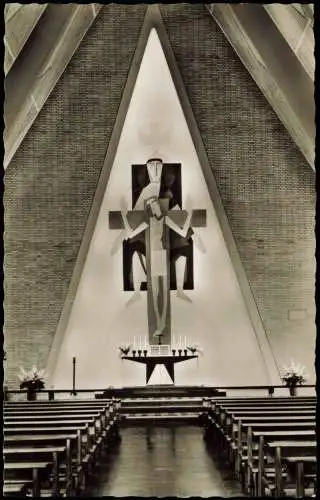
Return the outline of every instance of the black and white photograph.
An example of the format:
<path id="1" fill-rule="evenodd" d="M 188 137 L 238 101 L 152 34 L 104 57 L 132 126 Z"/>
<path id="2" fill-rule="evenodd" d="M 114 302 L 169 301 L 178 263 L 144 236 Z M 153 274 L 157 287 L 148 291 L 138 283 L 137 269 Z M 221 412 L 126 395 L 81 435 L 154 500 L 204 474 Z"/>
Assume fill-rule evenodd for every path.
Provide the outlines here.
<path id="1" fill-rule="evenodd" d="M 136 3 L 4 3 L 4 206 L 3 449 L 3 497 L 167 497 L 238 498 L 242 497 L 311 498 L 320 494 L 316 438 L 316 294 L 315 43 L 314 28 L 319 11 L 312 3 Z"/>

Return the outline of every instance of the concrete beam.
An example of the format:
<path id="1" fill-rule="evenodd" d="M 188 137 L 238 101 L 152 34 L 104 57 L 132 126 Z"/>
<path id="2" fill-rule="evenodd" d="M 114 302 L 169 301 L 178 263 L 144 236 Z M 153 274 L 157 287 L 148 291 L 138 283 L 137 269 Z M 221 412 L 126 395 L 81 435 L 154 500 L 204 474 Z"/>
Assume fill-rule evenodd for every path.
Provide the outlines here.
<path id="1" fill-rule="evenodd" d="M 217 4 L 209 4 L 207 8 L 229 41 L 231 45 L 271 105 L 312 168 L 314 169 L 315 131 L 315 118 L 314 85 L 312 81 L 262 5 L 254 4 Z"/>
<path id="2" fill-rule="evenodd" d="M 15 14 L 15 13 L 23 7 L 23 4 L 17 3 L 12 3 L 8 4 L 5 4 L 4 13 L 4 17 L 6 24 Z"/>
<path id="3" fill-rule="evenodd" d="M 9 72 L 11 68 L 24 46 L 33 30 L 46 8 L 48 4 L 28 4 L 24 5 L 18 4 L 10 4 L 5 11 L 5 32 L 4 41 L 5 45 L 4 66 L 5 75 Z"/>
<path id="4" fill-rule="evenodd" d="M 4 134 L 5 155 L 4 160 L 4 169 L 8 166 L 18 148 L 68 64 L 83 38 L 101 9 L 101 4 L 68 4 L 62 5 L 50 4 L 37 28 L 37 35 L 34 42 L 19 63 L 15 65 L 5 81 L 6 93 L 5 111 L 4 116 L 6 128 Z"/>
<path id="5" fill-rule="evenodd" d="M 292 4 L 293 6 L 298 5 L 301 7 L 306 17 L 312 20 L 313 23 L 314 17 L 314 4 L 310 3 L 311 4 Z"/>
<path id="6" fill-rule="evenodd" d="M 314 44 L 313 21 L 308 15 L 302 14 L 290 4 L 265 4 L 264 7 L 269 15 L 288 44 L 311 79 L 314 80 L 315 63 L 314 50 L 315 42 Z"/>

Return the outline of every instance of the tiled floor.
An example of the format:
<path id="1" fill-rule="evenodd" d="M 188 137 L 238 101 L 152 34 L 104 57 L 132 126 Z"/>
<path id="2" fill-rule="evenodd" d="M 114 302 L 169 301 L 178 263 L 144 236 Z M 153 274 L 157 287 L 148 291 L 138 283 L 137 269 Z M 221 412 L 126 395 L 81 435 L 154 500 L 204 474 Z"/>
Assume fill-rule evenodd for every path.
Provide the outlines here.
<path id="1" fill-rule="evenodd" d="M 120 497 L 127 496 L 147 497 L 154 496 L 162 497 L 167 496 L 186 497 L 193 496 L 210 497 L 214 496 L 227 497 L 237 497 L 242 496 L 240 487 L 233 479 L 229 469 L 224 465 L 211 458 L 203 440 L 201 428 L 194 426 L 180 426 L 172 428 L 162 427 L 145 428 L 147 427 L 125 428 L 121 430 L 122 442 L 102 466 L 95 485 L 88 493 L 89 497 L 112 496 Z"/>

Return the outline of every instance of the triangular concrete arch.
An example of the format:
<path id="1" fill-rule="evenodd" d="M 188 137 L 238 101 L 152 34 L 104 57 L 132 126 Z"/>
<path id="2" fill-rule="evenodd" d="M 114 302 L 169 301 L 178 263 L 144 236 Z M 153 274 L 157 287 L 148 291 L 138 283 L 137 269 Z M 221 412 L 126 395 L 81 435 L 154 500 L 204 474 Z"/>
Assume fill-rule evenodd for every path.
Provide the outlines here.
<path id="1" fill-rule="evenodd" d="M 74 300 L 87 255 L 101 205 L 115 156 L 133 91 L 147 43 L 152 29 L 156 29 L 172 77 L 199 160 L 207 186 L 231 259 L 243 296 L 247 309 L 265 365 L 265 370 L 268 380 L 273 384 L 279 383 L 279 372 L 256 305 L 233 237 L 206 153 L 183 83 L 158 6 L 154 5 L 148 7 L 134 56 L 132 61 L 112 135 L 110 141 L 84 233 L 65 303 L 59 321 L 47 365 L 47 371 L 49 378 L 53 374 L 70 316 Z"/>

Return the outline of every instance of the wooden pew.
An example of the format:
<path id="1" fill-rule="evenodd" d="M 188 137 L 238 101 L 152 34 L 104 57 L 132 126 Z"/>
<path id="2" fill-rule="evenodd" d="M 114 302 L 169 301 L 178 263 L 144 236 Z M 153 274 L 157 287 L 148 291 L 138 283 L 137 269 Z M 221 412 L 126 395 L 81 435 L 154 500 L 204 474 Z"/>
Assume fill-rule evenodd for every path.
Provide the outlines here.
<path id="1" fill-rule="evenodd" d="M 255 473 L 261 465 L 262 474 L 268 475 L 269 471 L 264 469 L 265 461 L 267 457 L 264 445 L 264 433 L 266 433 L 266 440 L 272 439 L 272 432 L 274 431 L 279 440 L 285 443 L 286 436 L 280 432 L 288 432 L 287 438 L 292 436 L 292 429 L 301 429 L 300 436 L 298 432 L 297 440 L 307 438 L 314 435 L 316 398 L 294 398 L 272 398 L 260 399 L 254 398 L 250 401 L 240 398 L 231 400 L 226 398 L 215 401 L 211 399 L 209 405 L 207 400 L 204 405 L 208 413 L 208 422 L 214 430 L 215 437 L 219 436 L 229 449 L 233 447 L 235 454 L 235 472 L 240 477 L 241 465 L 243 460 L 247 471 L 248 463 Z M 257 432 L 262 431 L 254 437 L 263 441 L 263 446 L 258 448 L 258 457 L 256 446 L 250 448 L 250 441 L 253 429 Z M 259 459 L 259 467 L 255 467 L 251 462 L 253 449 L 255 453 L 255 460 Z M 281 477 L 285 478 L 282 470 L 281 470 Z M 274 468 L 271 476 L 275 477 Z M 244 439 L 248 441 L 243 447 Z M 248 487 L 248 473 L 246 479 Z M 293 455 L 291 450 L 290 460 Z M 255 492 L 257 494 L 257 484 Z"/>
<path id="2" fill-rule="evenodd" d="M 295 469 L 294 473 L 296 484 L 296 494 L 297 498 L 305 496 L 305 473 L 312 477 L 316 478 L 317 470 L 316 466 L 317 462 L 316 456 L 290 456 L 284 458 L 289 470 L 290 471 L 292 465 Z M 315 497 L 316 493 L 316 484 L 314 484 L 314 489 Z"/>
<path id="3" fill-rule="evenodd" d="M 55 434 L 51 435 L 45 434 L 40 434 L 32 435 L 28 434 L 14 435 L 10 435 L 4 436 L 4 445 L 5 447 L 20 445 L 25 445 L 23 444 L 29 445 L 32 441 L 32 443 L 48 442 L 48 440 L 51 442 L 57 442 L 57 443 L 66 441 L 68 438 L 72 440 L 77 438 L 77 433 L 67 433 L 63 434 Z"/>
<path id="4" fill-rule="evenodd" d="M 113 405 L 100 405 L 75 405 L 74 406 L 68 405 L 40 405 L 35 407 L 31 406 L 19 407 L 5 406 L 3 410 L 4 412 L 9 414 L 12 413 L 26 413 L 35 411 L 39 412 L 53 411 L 53 410 L 58 412 L 65 411 L 71 411 L 78 412 L 92 410 L 100 410 L 110 406 L 110 407 Z"/>
<path id="5" fill-rule="evenodd" d="M 33 497 L 40 497 L 40 480 L 41 472 L 47 471 L 52 465 L 52 463 L 48 461 L 33 461 L 31 462 L 4 462 L 4 476 L 9 472 L 20 472 L 24 473 L 24 479 L 10 479 L 4 482 L 3 491 L 4 495 L 15 494 L 25 492 L 25 487 L 31 484 L 32 492 Z"/>
<path id="6" fill-rule="evenodd" d="M 232 428 L 232 434 L 229 438 L 229 446 L 232 447 L 234 457 L 235 471 L 236 477 L 240 478 L 242 463 L 248 459 L 247 454 L 247 449 L 244 448 L 244 443 L 246 443 L 247 437 L 244 433 L 244 429 L 243 424 L 266 423 L 270 424 L 279 423 L 295 422 L 312 423 L 314 424 L 315 420 L 315 416 L 295 415 L 293 416 L 274 416 L 264 417 L 232 416 L 231 424 Z"/>
<path id="7" fill-rule="evenodd" d="M 14 470 L 15 470 L 25 463 L 37 463 L 41 462 L 46 463 L 52 463 L 52 475 L 53 479 L 52 484 L 52 496 L 57 496 L 60 494 L 59 473 L 59 464 L 65 460 L 67 465 L 67 482 L 66 493 L 70 495 L 71 481 L 71 475 L 70 477 L 71 465 L 70 442 L 68 439 L 65 446 L 53 446 L 39 447 L 35 446 L 23 447 L 10 447 L 3 450 L 5 462 L 5 471 L 8 470 L 8 464 L 13 464 Z M 37 488 L 40 488 L 40 484 L 38 484 Z"/>
<path id="8" fill-rule="evenodd" d="M 66 464 L 62 463 L 61 467 L 65 467 L 65 473 L 63 476 L 60 472 L 60 477 L 66 484 L 69 493 L 76 489 L 77 478 L 78 474 L 76 470 L 76 465 L 81 464 L 81 447 L 85 446 L 86 441 L 84 438 L 84 434 L 78 429 L 76 433 L 54 434 L 38 434 L 32 435 L 28 434 L 8 435 L 4 435 L 4 446 L 8 453 L 12 453 L 13 448 L 23 449 L 23 454 L 29 447 L 36 447 L 37 451 L 42 447 L 58 446 L 64 444 L 67 450 L 69 449 L 68 440 L 70 441 L 70 459 L 67 458 Z M 70 461 L 70 469 L 65 465 Z"/>
<path id="9" fill-rule="evenodd" d="M 242 401 L 251 402 L 256 402 L 261 403 L 259 402 L 278 401 L 286 401 L 288 402 L 295 401 L 316 400 L 316 395 L 310 396 L 291 396 L 268 396 L 258 397 L 254 396 L 248 397 L 249 396 L 233 397 L 219 397 L 203 398 L 203 401 L 208 400 L 212 401 L 225 402 L 244 402 Z"/>
<path id="10" fill-rule="evenodd" d="M 251 413 L 264 414 L 269 415 L 270 412 L 274 413 L 277 412 L 280 416 L 282 411 L 285 416 L 287 412 L 298 411 L 309 411 L 312 413 L 315 409 L 315 404 L 305 405 L 300 406 L 295 404 L 284 405 L 274 401 L 271 404 L 268 399 L 268 403 L 264 403 L 256 404 L 252 406 L 251 402 L 247 403 L 242 401 L 240 401 L 236 404 L 224 401 L 223 403 L 217 403 L 209 408 L 209 412 L 214 418 L 217 421 L 221 424 L 227 418 L 227 414 L 244 414 L 246 411 L 249 417 Z"/>
<path id="11" fill-rule="evenodd" d="M 112 407 L 116 406 L 111 402 L 90 404 L 89 403 L 83 404 L 78 404 L 62 403 L 56 404 L 52 402 L 45 402 L 45 404 L 36 403 L 24 403 L 23 406 L 19 406 L 8 404 L 4 404 L 4 411 L 10 413 L 14 412 L 47 411 L 57 411 L 61 410 L 72 411 L 77 411 L 86 410 L 90 411 L 95 409 L 98 410 L 104 409 L 107 407 Z"/>
<path id="12" fill-rule="evenodd" d="M 115 399 L 94 399 L 59 399 L 48 401 L 50 400 L 42 400 L 30 401 L 26 400 L 22 401 L 6 401 L 4 406 L 24 406 L 39 405 L 37 406 L 44 405 L 57 405 L 61 404 L 72 405 L 93 404 L 93 405 L 97 404 L 112 403 L 119 400 Z"/>
<path id="13" fill-rule="evenodd" d="M 20 405 L 5 404 L 4 429 L 5 439 L 12 443 L 18 439 L 19 443 L 19 447 L 24 449 L 23 454 L 27 452 L 27 446 L 23 445 L 23 441 L 27 436 L 23 437 L 23 433 L 28 433 L 33 448 L 35 442 L 50 442 L 59 440 L 62 431 L 66 432 L 75 431 L 81 435 L 84 429 L 88 431 L 91 426 L 94 430 L 93 435 L 94 439 L 90 439 L 90 432 L 87 432 L 87 450 L 89 447 L 89 453 L 83 453 L 83 440 L 78 440 L 77 451 L 77 465 L 82 468 L 87 458 L 87 465 L 89 465 L 92 448 L 94 448 L 93 454 L 98 447 L 106 438 L 109 430 L 116 421 L 116 414 L 115 409 L 119 407 L 119 401 L 99 400 L 84 406 L 75 405 L 68 402 L 61 404 L 52 404 L 53 402 L 46 404 L 30 402 L 24 402 L 22 407 L 24 412 L 19 411 Z M 7 454 L 11 456 L 15 447 L 6 445 L 8 449 Z M 11 484 L 7 483 L 7 490 L 18 490 Z M 47 433 L 37 440 L 37 435 L 39 432 Z M 32 414 L 26 409 L 32 408 Z M 69 468 L 66 466 L 68 476 Z M 72 439 L 69 433 L 68 438 Z"/>
<path id="14" fill-rule="evenodd" d="M 29 426 L 25 427 L 24 426 L 5 428 L 3 432 L 4 436 L 13 436 L 21 434 L 27 434 L 31 436 L 43 433 L 49 434 L 54 436 L 54 434 L 60 434 L 63 432 L 75 432 L 79 429 L 83 431 L 88 427 L 87 424 L 84 423 L 80 425 L 75 425 L 65 426 L 61 425 L 55 426 L 48 426 L 44 425 L 32 427 Z"/>
<path id="15" fill-rule="evenodd" d="M 315 457 L 316 449 L 316 440 L 315 438 L 312 440 L 305 440 L 299 441 L 295 439 L 294 440 L 278 441 L 271 441 L 266 444 L 267 452 L 274 458 L 275 478 L 275 496 L 283 496 L 284 490 L 283 477 L 282 473 L 283 461 L 284 456 L 288 458 L 295 456 L 308 456 Z"/>
<path id="16" fill-rule="evenodd" d="M 304 405 L 316 405 L 316 397 L 310 397 L 306 398 L 300 397 L 289 397 L 285 398 L 275 397 L 269 397 L 267 398 L 240 398 L 236 399 L 232 398 L 208 399 L 204 398 L 203 403 L 203 407 L 210 407 L 214 410 L 217 405 L 235 405 L 240 406 L 243 404 L 246 406 L 254 407 L 263 405 L 264 407 L 270 405 L 289 406 L 293 405 L 297 406 Z"/>
<path id="17" fill-rule="evenodd" d="M 101 412 L 93 412 L 82 414 L 73 413 L 64 415 L 65 414 L 58 414 L 54 412 L 44 414 L 34 413 L 34 415 L 15 415 L 15 414 L 7 416 L 8 415 L 4 415 L 4 424 L 7 425 L 17 422 L 28 422 L 37 421 L 42 422 L 49 421 L 53 419 L 57 422 L 67 420 L 73 420 L 71 419 L 82 421 L 87 421 L 88 419 L 97 418 L 100 416 Z"/>
<path id="18" fill-rule="evenodd" d="M 259 430 L 253 429 L 249 424 L 247 432 L 247 459 L 244 465 L 244 477 L 245 489 L 248 493 L 250 488 L 254 496 L 261 496 L 262 492 L 262 474 L 258 479 L 259 466 L 264 468 L 265 473 L 267 472 L 265 469 L 265 464 L 261 464 L 262 456 L 262 451 L 258 451 L 257 456 L 255 453 L 261 445 L 275 440 L 282 441 L 286 441 L 289 439 L 293 439 L 298 441 L 315 438 L 315 428 L 314 424 L 308 428 L 304 428 L 299 430 L 296 427 L 293 431 L 292 423 L 288 423 L 287 428 L 268 430 L 261 428 Z M 269 468 L 268 473 L 269 477 L 274 477 L 274 470 Z"/>
<path id="19" fill-rule="evenodd" d="M 260 412 L 255 412 L 251 414 L 245 411 L 239 412 L 230 412 L 224 408 L 222 409 L 218 407 L 214 418 L 211 414 L 212 424 L 215 430 L 215 435 L 220 437 L 220 443 L 224 440 L 227 445 L 235 442 L 235 436 L 238 430 L 240 420 L 242 424 L 247 423 L 284 423 L 289 420 L 292 422 L 311 422 L 315 420 L 314 412 L 308 413 L 304 413 L 304 410 L 292 410 L 289 415 L 286 412 L 282 413 L 281 412 L 277 413 L 276 409 L 266 416 L 262 408 Z"/>
<path id="20" fill-rule="evenodd" d="M 283 496 L 284 492 L 284 482 L 289 477 L 284 466 L 284 462 L 302 462 L 314 464 L 316 461 L 315 453 L 316 443 L 315 439 L 310 439 L 306 440 L 302 437 L 296 436 L 286 439 L 268 442 L 262 433 L 259 438 L 259 451 L 258 468 L 255 469 L 257 482 L 256 489 L 254 487 L 253 496 L 264 496 L 266 488 L 272 491 L 272 494 L 276 496 Z M 301 466 L 299 466 L 297 471 L 300 475 L 296 476 L 296 495 L 299 496 L 302 488 L 303 481 L 303 477 L 301 473 Z M 268 470 L 265 469 L 265 459 L 261 457 L 267 453 L 268 466 Z M 315 471 L 312 477 L 315 478 Z"/>
<path id="21" fill-rule="evenodd" d="M 240 405 L 220 404 L 220 403 L 214 407 L 213 413 L 220 421 L 224 420 L 228 414 L 240 414 L 244 415 L 246 413 L 249 415 L 256 413 L 258 414 L 261 413 L 268 415 L 271 413 L 277 413 L 280 415 L 298 411 L 299 413 L 306 412 L 315 413 L 315 405 L 293 405 L 283 406 L 276 403 L 272 405 L 261 405 L 252 407 L 243 403 Z"/>

